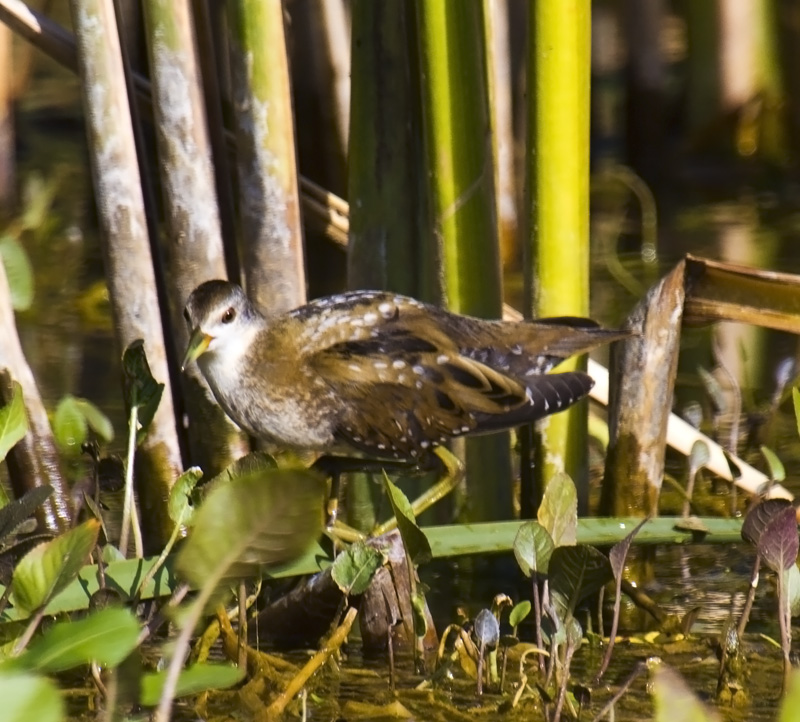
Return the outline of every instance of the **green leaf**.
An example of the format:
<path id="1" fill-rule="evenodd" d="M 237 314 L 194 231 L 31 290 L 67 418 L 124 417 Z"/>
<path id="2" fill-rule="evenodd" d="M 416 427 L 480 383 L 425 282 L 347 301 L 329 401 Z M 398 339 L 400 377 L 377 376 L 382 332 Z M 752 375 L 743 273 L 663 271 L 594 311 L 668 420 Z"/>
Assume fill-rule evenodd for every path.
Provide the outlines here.
<path id="1" fill-rule="evenodd" d="M 546 487 L 537 516 L 538 520 L 551 536 L 553 542 L 556 547 L 575 545 L 577 541 L 577 494 L 573 481 L 567 474 L 559 473 L 552 478 Z"/>
<path id="2" fill-rule="evenodd" d="M 715 718 L 705 708 L 678 673 L 664 664 L 660 664 L 655 670 L 651 687 L 654 700 L 655 712 L 655 722 L 712 722 Z"/>
<path id="3" fill-rule="evenodd" d="M 13 310 L 22 311 L 28 310 L 33 303 L 34 291 L 34 279 L 32 267 L 27 253 L 19 240 L 11 236 L 5 235 L 0 238 L 0 262 L 4 267 L 10 291 Z"/>
<path id="4" fill-rule="evenodd" d="M 432 557 L 430 545 L 427 538 L 416 523 L 415 515 L 409 501 L 403 493 L 388 477 L 384 471 L 384 482 L 401 537 L 407 554 L 411 561 L 416 565 L 427 563 Z"/>
<path id="5" fill-rule="evenodd" d="M 331 571 L 333 580 L 345 595 L 358 595 L 366 591 L 375 573 L 382 565 L 384 561 L 384 555 L 374 548 L 361 541 L 357 541 L 335 558 Z"/>
<path id="6" fill-rule="evenodd" d="M 0 672 L 0 700 L 2 700 L 2 722 L 62 722 L 65 718 L 64 705 L 58 688 L 46 678 L 31 674 L 9 670 Z"/>
<path id="7" fill-rule="evenodd" d="M 24 611 L 30 613 L 42 606 L 77 576 L 96 544 L 101 524 L 96 520 L 92 519 L 53 539 L 35 547 L 21 559 L 14 571 L 12 582 L 14 605 Z"/>
<path id="8" fill-rule="evenodd" d="M 590 546 L 582 544 L 575 546 L 566 546 L 558 547 L 554 550 L 550 561 L 549 576 L 551 590 L 561 594 L 567 602 L 569 612 L 573 614 L 576 607 L 582 599 L 595 592 L 613 578 L 611 566 L 608 559 L 596 549 Z"/>
<path id="9" fill-rule="evenodd" d="M 528 600 L 523 600 L 514 606 L 511 611 L 509 617 L 509 624 L 514 628 L 518 627 L 521 622 L 530 614 L 532 603 Z"/>
<path id="10" fill-rule="evenodd" d="M 325 480 L 313 471 L 299 469 L 271 469 L 232 479 L 229 483 L 216 486 L 195 514 L 192 532 L 177 555 L 176 571 L 197 589 L 206 584 L 213 585 L 210 606 L 223 599 L 229 586 L 241 579 L 259 574 L 263 568 L 292 560 L 301 555 L 321 533 L 323 508 L 327 490 Z"/>
<path id="11" fill-rule="evenodd" d="M 208 690 L 228 688 L 236 684 L 244 678 L 246 671 L 227 665 L 217 664 L 197 663 L 181 672 L 177 685 L 175 696 L 178 697 L 197 694 Z M 167 670 L 161 672 L 144 674 L 142 679 L 140 704 L 147 706 L 156 706 L 160 699 L 166 677 Z"/>
<path id="12" fill-rule="evenodd" d="M 540 523 L 535 521 L 528 521 L 521 525 L 515 537 L 513 544 L 514 555 L 523 573 L 529 578 L 535 573 L 547 573 L 552 553 L 555 546 L 550 535 Z"/>
<path id="13" fill-rule="evenodd" d="M 0 461 L 4 460 L 10 449 L 28 432 L 28 422 L 20 383 L 14 382 L 11 402 L 0 408 Z"/>
<path id="14" fill-rule="evenodd" d="M 109 444 L 114 438 L 114 431 L 113 426 L 109 418 L 96 406 L 88 400 L 81 398 L 76 398 L 75 403 L 77 408 L 83 416 L 89 426 L 100 438 Z"/>
<path id="15" fill-rule="evenodd" d="M 763 445 L 759 448 L 767 463 L 769 470 L 769 475 L 772 480 L 779 483 L 784 481 L 786 477 L 784 466 L 778 457 L 769 447 Z"/>
<path id="16" fill-rule="evenodd" d="M 60 185 L 60 179 L 58 173 L 46 179 L 37 174 L 29 177 L 23 188 L 23 212 L 19 223 L 24 230 L 35 230 L 40 228 L 46 223 L 50 209 L 52 206 Z"/>
<path id="17" fill-rule="evenodd" d="M 30 490 L 20 498 L 9 503 L 0 509 L 0 543 L 8 537 L 24 522 L 30 517 L 33 513 L 53 492 L 53 488 L 47 484 Z"/>
<path id="18" fill-rule="evenodd" d="M 784 576 L 784 582 L 783 587 L 788 607 L 793 617 L 800 615 L 800 571 L 796 563 L 789 566 Z"/>
<path id="19" fill-rule="evenodd" d="M 203 475 L 202 470 L 198 467 L 192 467 L 178 477 L 169 493 L 168 512 L 171 520 L 176 524 L 191 525 L 195 510 L 193 505 L 192 492 Z"/>
<path id="20" fill-rule="evenodd" d="M 800 670 L 794 669 L 789 678 L 788 685 L 783 698 L 777 720 L 780 722 L 798 722 L 800 719 Z"/>
<path id="21" fill-rule="evenodd" d="M 268 472 L 277 468 L 277 463 L 271 455 L 263 451 L 254 451 L 236 460 L 205 484 L 200 491 L 204 498 L 215 489 L 217 485 L 228 483 L 233 479 L 259 473 Z"/>
<path id="22" fill-rule="evenodd" d="M 137 431 L 137 444 L 143 440 L 159 405 L 165 384 L 156 382 L 151 373 L 144 349 L 144 343 L 142 339 L 137 339 L 128 346 L 123 354 L 122 362 L 124 393 L 126 405 L 128 412 L 134 407 L 138 407 L 138 422 L 140 427 Z"/>
<path id="23" fill-rule="evenodd" d="M 80 453 L 81 445 L 86 441 L 88 426 L 85 418 L 78 406 L 74 397 L 69 394 L 62 398 L 57 407 L 53 419 L 53 429 L 54 435 L 61 449 L 74 454 Z"/>
<path id="24" fill-rule="evenodd" d="M 68 620 L 60 622 L 46 630 L 42 637 L 36 640 L 22 656 L 15 660 L 15 664 L 47 673 L 55 673 L 95 661 L 106 667 L 116 667 L 136 648 L 141 628 L 135 617 L 127 610 L 120 608 L 107 608 L 89 615 L 82 620 L 74 621 Z"/>
<path id="25" fill-rule="evenodd" d="M 798 434 L 800 434 L 800 390 L 795 386 L 792 390 L 793 403 Z"/>

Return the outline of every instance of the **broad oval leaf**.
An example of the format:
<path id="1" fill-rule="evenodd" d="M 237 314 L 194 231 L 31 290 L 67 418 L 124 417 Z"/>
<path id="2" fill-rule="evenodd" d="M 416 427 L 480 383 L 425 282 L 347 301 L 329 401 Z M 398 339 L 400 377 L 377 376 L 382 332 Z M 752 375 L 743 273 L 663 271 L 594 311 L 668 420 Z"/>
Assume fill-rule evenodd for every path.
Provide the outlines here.
<path id="1" fill-rule="evenodd" d="M 95 405 L 86 399 L 76 397 L 75 402 L 77 408 L 83 416 L 89 427 L 102 439 L 106 442 L 111 442 L 114 438 L 114 433 L 113 426 L 109 418 Z"/>
<path id="2" fill-rule="evenodd" d="M 88 426 L 85 418 L 77 404 L 77 399 L 69 394 L 62 398 L 57 407 L 53 419 L 53 433 L 61 449 L 74 454 L 80 453 L 81 445 L 86 441 Z"/>
<path id="3" fill-rule="evenodd" d="M 275 460 L 271 455 L 264 451 L 254 451 L 234 461 L 216 476 L 207 482 L 207 486 L 212 487 L 207 491 L 211 491 L 217 484 L 226 483 L 236 478 L 269 471 L 277 468 L 277 464 Z"/>
<path id="4" fill-rule="evenodd" d="M 333 563 L 331 570 L 333 580 L 345 595 L 358 595 L 366 591 L 375 573 L 382 565 L 385 557 L 375 548 L 361 541 L 357 541 L 337 556 Z"/>
<path id="5" fill-rule="evenodd" d="M 741 533 L 743 539 L 757 546 L 760 538 L 767 526 L 777 514 L 792 506 L 790 501 L 786 499 L 767 499 L 757 504 L 749 510 L 743 523 Z"/>
<path id="6" fill-rule="evenodd" d="M 178 477 L 170 491 L 168 506 L 168 512 L 171 520 L 177 525 L 184 524 L 188 526 L 192 524 L 193 517 L 195 510 L 193 504 L 192 493 L 196 485 L 203 476 L 202 470 L 198 467 L 192 467 Z"/>
<path id="7" fill-rule="evenodd" d="M 144 342 L 141 338 L 129 343 L 123 354 L 122 363 L 124 394 L 127 409 L 129 410 L 135 406 L 139 410 L 137 415 L 139 426 L 137 433 L 137 444 L 142 441 L 159 405 L 164 388 L 164 384 L 156 381 L 151 373 L 144 349 Z"/>
<path id="8" fill-rule="evenodd" d="M 538 520 L 551 536 L 553 542 L 556 547 L 576 545 L 577 541 L 577 493 L 572 479 L 566 473 L 558 473 L 551 479 L 546 488 L 543 497 L 537 516 Z"/>
<path id="9" fill-rule="evenodd" d="M 516 560 L 522 571 L 529 578 L 535 573 L 547 574 L 552 553 L 555 547 L 553 540 L 548 532 L 538 521 L 528 521 L 521 525 L 514 539 L 513 549 Z"/>
<path id="10" fill-rule="evenodd" d="M 244 678 L 246 671 L 229 665 L 204 663 L 197 663 L 181 671 L 175 694 L 176 697 L 191 695 L 214 689 L 223 689 L 233 686 Z M 160 700 L 167 673 L 165 669 L 161 672 L 144 674 L 141 681 L 141 689 L 140 704 L 147 706 L 156 706 Z"/>
<path id="11" fill-rule="evenodd" d="M 29 309 L 33 303 L 34 293 L 34 277 L 29 257 L 24 247 L 17 238 L 5 234 L 0 239 L 0 261 L 3 265 L 8 282 L 12 306 L 15 311 L 24 311 Z"/>
<path id="12" fill-rule="evenodd" d="M 514 628 L 518 627 L 530 613 L 532 606 L 530 600 L 523 600 L 514 606 L 511 611 L 509 617 L 509 624 Z"/>
<path id="13" fill-rule="evenodd" d="M 692 446 L 689 457 L 690 470 L 695 472 L 699 469 L 707 464 L 710 458 L 710 451 L 708 445 L 702 439 L 698 439 Z"/>
<path id="14" fill-rule="evenodd" d="M 798 552 L 799 543 L 797 522 L 795 509 L 791 506 L 776 514 L 767 525 L 760 536 L 757 548 L 763 560 L 773 571 L 777 572 L 787 569 L 796 563 Z"/>
<path id="15" fill-rule="evenodd" d="M 793 617 L 800 615 L 800 570 L 795 562 L 795 564 L 790 565 L 785 576 L 783 588 L 787 599 L 788 607 Z"/>
<path id="16" fill-rule="evenodd" d="M 55 673 L 95 661 L 105 666 L 116 667 L 136 648 L 141 626 L 128 610 L 120 608 L 106 608 L 77 621 L 62 621 L 46 630 L 16 662 L 25 667 L 48 673 Z"/>
<path id="17" fill-rule="evenodd" d="M 785 469 L 783 464 L 778 457 L 769 447 L 763 445 L 759 448 L 767 463 L 769 470 L 770 479 L 776 482 L 783 482 L 786 477 Z"/>
<path id="18" fill-rule="evenodd" d="M 710 722 L 715 719 L 705 708 L 678 673 L 664 664 L 659 664 L 653 672 L 653 681 L 651 686 L 655 709 L 655 722 Z M 681 714 L 676 715 L 679 709 Z"/>
<path id="19" fill-rule="evenodd" d="M 20 383 L 14 382 L 11 401 L 0 409 L 0 461 L 4 460 L 10 449 L 28 432 L 28 422 Z"/>
<path id="20" fill-rule="evenodd" d="M 567 601 L 569 612 L 574 613 L 576 606 L 585 598 L 614 578 L 609 560 L 600 552 L 591 546 L 583 545 L 556 547 L 551 558 L 549 575 L 551 591 L 560 593 Z"/>
<path id="21" fill-rule="evenodd" d="M 408 555 L 412 562 L 416 565 L 427 563 L 432 557 L 430 545 L 427 538 L 417 524 L 411 505 L 404 493 L 384 474 L 384 482 L 393 512 L 397 521 L 397 527 Z"/>
<path id="22" fill-rule="evenodd" d="M 195 514 L 192 532 L 177 555 L 176 572 L 196 588 L 210 583 L 213 587 L 209 607 L 223 598 L 231 584 L 241 579 L 259 574 L 263 568 L 290 561 L 301 555 L 321 533 L 322 515 L 326 490 L 325 480 L 313 471 L 297 469 L 272 469 L 232 479 L 229 483 L 216 486 Z"/>
<path id="23" fill-rule="evenodd" d="M 474 621 L 473 632 L 478 644 L 487 647 L 492 648 L 497 646 L 500 635 L 500 626 L 494 614 L 488 609 L 482 609 L 477 615 Z"/>
<path id="24" fill-rule="evenodd" d="M 2 718 L 4 722 L 63 722 L 65 710 L 59 689 L 51 681 L 44 677 L 14 670 L 1 670 L 0 675 L 0 700 L 2 700 Z"/>
<path id="25" fill-rule="evenodd" d="M 798 716 L 798 710 L 800 710 L 800 670 L 795 668 L 789 677 L 787 689 L 785 691 L 777 719 L 777 722 L 797 722 Z"/>
<path id="26" fill-rule="evenodd" d="M 612 547 L 609 553 L 609 560 L 615 580 L 622 576 L 624 569 L 625 561 L 630 547 L 634 538 L 649 518 L 645 518 L 623 539 Z"/>
<path id="27" fill-rule="evenodd" d="M 24 612 L 30 613 L 45 604 L 76 577 L 87 560 L 95 546 L 101 526 L 97 520 L 91 519 L 54 539 L 36 546 L 20 560 L 15 569 L 12 579 L 12 592 L 15 606 Z"/>

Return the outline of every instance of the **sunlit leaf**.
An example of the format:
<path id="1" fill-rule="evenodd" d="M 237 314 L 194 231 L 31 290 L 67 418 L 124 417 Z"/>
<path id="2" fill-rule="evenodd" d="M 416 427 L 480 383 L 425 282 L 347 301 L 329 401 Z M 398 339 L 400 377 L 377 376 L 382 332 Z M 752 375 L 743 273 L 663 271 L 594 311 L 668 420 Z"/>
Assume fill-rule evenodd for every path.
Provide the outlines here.
<path id="1" fill-rule="evenodd" d="M 410 502 L 400 489 L 384 474 L 384 483 L 403 543 L 409 558 L 416 565 L 427 563 L 432 557 L 430 545 L 427 538 L 417 524 Z"/>
<path id="2" fill-rule="evenodd" d="M 2 700 L 2 722 L 61 722 L 65 719 L 62 697 L 57 687 L 48 678 L 13 670 L 0 670 L 0 700 Z"/>
<path id="3" fill-rule="evenodd" d="M 13 310 L 21 311 L 27 310 L 32 306 L 34 295 L 34 277 L 32 267 L 27 253 L 19 240 L 9 235 L 0 236 L 0 261 L 3 265 L 8 282 Z"/>
<path id="4" fill-rule="evenodd" d="M 474 621 L 473 630 L 474 635 L 479 645 L 483 645 L 491 648 L 497 646 L 500 634 L 500 628 L 497 620 L 490 610 L 486 609 L 482 609 L 477 615 Z"/>
<path id="5" fill-rule="evenodd" d="M 208 690 L 228 688 L 236 684 L 244 678 L 246 671 L 232 666 L 220 664 L 197 663 L 181 671 L 175 694 L 176 697 L 198 694 Z M 144 674 L 142 678 L 140 704 L 147 706 L 156 706 L 160 699 L 167 673 L 166 670 L 162 672 Z"/>
<path id="6" fill-rule="evenodd" d="M 662 663 L 654 671 L 652 684 L 651 688 L 655 706 L 655 722 L 712 722 L 717 719 L 701 703 L 678 673 Z"/>
<path id="7" fill-rule="evenodd" d="M 137 339 L 126 348 L 122 358 L 123 384 L 126 407 L 129 411 L 134 406 L 138 408 L 138 421 L 140 427 L 137 432 L 137 444 L 142 441 L 159 405 L 164 388 L 164 383 L 158 383 L 153 377 L 145 353 L 143 340 Z"/>
<path id="8" fill-rule="evenodd" d="M 710 451 L 708 445 L 702 439 L 698 439 L 692 446 L 689 457 L 690 469 L 696 472 L 699 469 L 707 464 L 710 458 Z"/>
<path id="9" fill-rule="evenodd" d="M 198 589 L 205 584 L 214 585 L 210 605 L 223 599 L 229 586 L 241 579 L 259 574 L 263 568 L 289 561 L 301 555 L 320 534 L 322 527 L 322 514 L 326 492 L 325 480 L 313 471 L 295 469 L 272 469 L 232 479 L 229 483 L 216 486 L 195 514 L 192 532 L 179 552 L 176 561 L 176 571 Z"/>
<path id="10" fill-rule="evenodd" d="M 516 629 L 519 625 L 530 613 L 532 606 L 530 600 L 523 600 L 514 606 L 511 611 L 509 617 L 509 624 Z"/>
<path id="11" fill-rule="evenodd" d="M 86 441 L 88 426 L 85 418 L 77 404 L 77 400 L 72 395 L 67 395 L 62 398 L 57 407 L 53 419 L 53 433 L 60 447 L 73 453 L 79 453 L 82 444 Z"/>
<path id="12" fill-rule="evenodd" d="M 0 409 L 0 462 L 4 459 L 12 447 L 23 438 L 28 429 L 28 423 L 21 386 L 14 381 L 11 401 Z"/>
<path id="13" fill-rule="evenodd" d="M 30 613 L 39 608 L 75 578 L 87 560 L 97 541 L 100 525 L 97 520 L 92 519 L 50 541 L 38 545 L 22 558 L 15 568 L 12 580 L 12 587 L 14 603 L 20 610 Z"/>
<path id="14" fill-rule="evenodd" d="M 516 560 L 524 574 L 529 578 L 535 573 L 547 574 L 551 555 L 555 546 L 550 535 L 540 523 L 535 521 L 528 521 L 521 525 L 514 539 L 513 549 Z"/>
<path id="15" fill-rule="evenodd" d="M 784 481 L 786 477 L 784 465 L 783 464 L 778 457 L 769 447 L 763 445 L 759 448 L 767 463 L 769 470 L 769 475 L 772 480 L 776 482 L 780 482 Z"/>
<path id="16" fill-rule="evenodd" d="M 26 182 L 23 189 L 23 212 L 20 218 L 20 226 L 26 230 L 35 230 L 44 225 L 60 185 L 60 179 L 57 173 L 47 179 L 37 174 L 29 177 Z"/>
<path id="17" fill-rule="evenodd" d="M 784 580 L 784 588 L 787 599 L 789 609 L 792 617 L 800 615 L 800 571 L 796 563 L 789 566 L 786 572 Z"/>
<path id="18" fill-rule="evenodd" d="M 236 460 L 227 467 L 215 477 L 208 482 L 211 487 L 219 483 L 224 483 L 236 478 L 246 476 L 252 474 L 264 472 L 277 468 L 277 464 L 274 458 L 266 452 L 262 451 L 254 451 Z"/>
<path id="19" fill-rule="evenodd" d="M 796 562 L 799 543 L 797 522 L 795 509 L 791 506 L 774 515 L 765 528 L 759 539 L 757 548 L 765 564 L 776 572 L 787 569 Z"/>
<path id="20" fill-rule="evenodd" d="M 778 722 L 798 722 L 800 719 L 800 670 L 794 669 L 790 675 L 787 687 L 785 691 L 777 719 Z"/>
<path id="21" fill-rule="evenodd" d="M 382 565 L 385 557 L 376 549 L 358 540 L 335 558 L 331 571 L 333 580 L 345 595 L 358 595 L 366 591 L 375 573 Z"/>
<path id="22" fill-rule="evenodd" d="M 558 547 L 554 550 L 550 561 L 549 576 L 551 590 L 562 594 L 567 601 L 569 610 L 572 614 L 581 600 L 598 590 L 614 577 L 609 560 L 594 547 L 583 545 Z"/>
<path id="23" fill-rule="evenodd" d="M 116 667 L 136 648 L 140 630 L 139 623 L 130 611 L 120 608 L 106 608 L 77 621 L 67 620 L 58 623 L 45 631 L 15 663 L 47 673 L 58 672 L 95 661 L 107 667 Z"/>
<path id="24" fill-rule="evenodd" d="M 428 611 L 427 602 L 424 593 L 418 588 L 411 596 L 411 606 L 414 631 L 417 638 L 422 638 L 427 634 L 428 628 Z"/>
<path id="25" fill-rule="evenodd" d="M 558 473 L 549 482 L 545 490 L 537 516 L 538 520 L 551 536 L 553 542 L 556 547 L 573 545 L 577 543 L 577 494 L 573 481 L 567 474 Z"/>
<path id="26" fill-rule="evenodd" d="M 168 510 L 170 518 L 175 524 L 191 525 L 195 510 L 192 501 L 192 492 L 203 475 L 202 470 L 198 467 L 192 467 L 178 477 L 170 491 Z"/>
<path id="27" fill-rule="evenodd" d="M 792 390 L 793 403 L 795 415 L 795 419 L 798 432 L 800 436 L 800 391 L 796 386 Z"/>
<path id="28" fill-rule="evenodd" d="M 81 398 L 75 398 L 75 404 L 77 408 L 83 416 L 89 426 L 101 439 L 107 443 L 113 441 L 114 437 L 114 433 L 113 426 L 109 418 L 96 406 L 88 400 Z"/>
<path id="29" fill-rule="evenodd" d="M 789 500 L 776 498 L 777 499 L 767 499 L 758 503 L 749 510 L 743 523 L 741 533 L 743 539 L 757 546 L 760 538 L 767 526 L 777 514 L 781 513 L 793 505 Z"/>
<path id="30" fill-rule="evenodd" d="M 614 545 L 609 553 L 609 560 L 614 578 L 617 579 L 623 574 L 626 558 L 631 545 L 634 538 L 649 519 L 645 518 L 622 540 Z"/>

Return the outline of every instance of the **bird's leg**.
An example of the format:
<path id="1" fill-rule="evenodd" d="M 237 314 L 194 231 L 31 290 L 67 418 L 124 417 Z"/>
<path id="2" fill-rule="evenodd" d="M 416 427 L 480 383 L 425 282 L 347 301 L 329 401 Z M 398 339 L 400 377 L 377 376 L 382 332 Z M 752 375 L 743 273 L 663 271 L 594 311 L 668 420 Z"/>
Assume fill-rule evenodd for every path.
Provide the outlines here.
<path id="1" fill-rule="evenodd" d="M 464 477 L 464 467 L 460 460 L 444 446 L 434 448 L 432 455 L 428 455 L 419 463 L 419 468 L 424 471 L 436 471 L 438 480 L 433 486 L 418 497 L 410 504 L 415 517 L 429 508 L 455 489 Z M 375 529 L 372 535 L 379 536 L 395 528 L 397 524 L 396 518 L 393 517 Z"/>
<path id="2" fill-rule="evenodd" d="M 328 528 L 332 528 L 337 522 L 338 509 L 344 487 L 342 480 L 342 475 L 348 473 L 379 473 L 383 472 L 394 473 L 401 473 L 416 470 L 418 466 L 417 462 L 367 459 L 352 457 L 327 455 L 319 457 L 311 467 L 331 479 L 331 490 L 327 508 Z"/>

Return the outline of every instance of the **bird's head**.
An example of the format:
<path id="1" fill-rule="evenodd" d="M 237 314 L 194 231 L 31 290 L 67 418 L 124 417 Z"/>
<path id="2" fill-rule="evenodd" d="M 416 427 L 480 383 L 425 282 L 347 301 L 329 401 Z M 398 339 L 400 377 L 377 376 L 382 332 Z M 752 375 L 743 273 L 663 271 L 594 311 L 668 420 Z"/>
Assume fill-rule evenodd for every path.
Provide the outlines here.
<path id="1" fill-rule="evenodd" d="M 251 341 L 253 329 L 260 315 L 249 300 L 240 286 L 226 281 L 213 280 L 205 282 L 192 291 L 187 301 L 184 314 L 190 333 L 190 339 L 182 364 L 182 370 L 192 361 L 198 360 L 205 353 L 215 354 L 222 353 L 227 357 L 236 358 L 247 349 Z"/>

